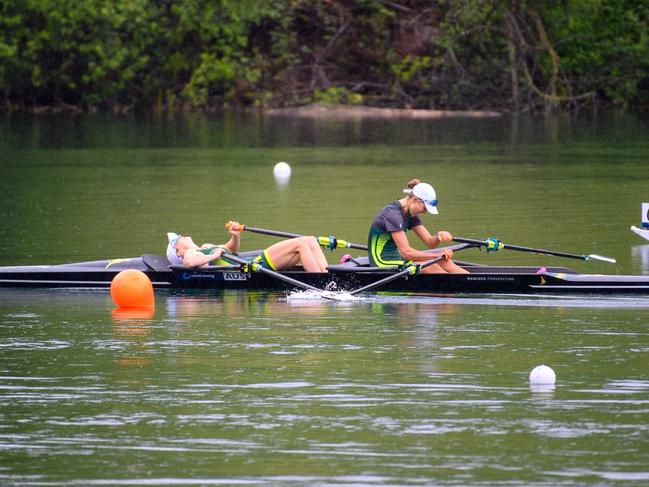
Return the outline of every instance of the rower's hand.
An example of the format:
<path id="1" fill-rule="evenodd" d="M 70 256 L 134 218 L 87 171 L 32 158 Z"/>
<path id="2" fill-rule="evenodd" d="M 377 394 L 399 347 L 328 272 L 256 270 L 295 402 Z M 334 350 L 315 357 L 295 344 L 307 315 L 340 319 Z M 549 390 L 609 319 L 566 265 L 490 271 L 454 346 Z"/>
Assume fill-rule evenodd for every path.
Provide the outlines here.
<path id="1" fill-rule="evenodd" d="M 225 252 L 223 248 L 221 247 L 214 247 L 210 253 L 210 255 L 217 259 L 221 258 Z"/>
<path id="2" fill-rule="evenodd" d="M 226 227 L 231 235 L 240 235 L 243 230 L 244 230 L 244 226 L 238 222 L 234 221 L 229 221 L 227 222 Z"/>
<path id="3" fill-rule="evenodd" d="M 453 251 L 450 249 L 446 248 L 446 249 L 441 250 L 440 255 L 442 255 L 443 256 L 445 261 L 450 261 L 453 255 Z"/>
<path id="4" fill-rule="evenodd" d="M 440 243 L 443 242 L 449 242 L 453 240 L 452 234 L 450 232 L 446 231 L 439 231 L 436 233 L 436 237 Z"/>

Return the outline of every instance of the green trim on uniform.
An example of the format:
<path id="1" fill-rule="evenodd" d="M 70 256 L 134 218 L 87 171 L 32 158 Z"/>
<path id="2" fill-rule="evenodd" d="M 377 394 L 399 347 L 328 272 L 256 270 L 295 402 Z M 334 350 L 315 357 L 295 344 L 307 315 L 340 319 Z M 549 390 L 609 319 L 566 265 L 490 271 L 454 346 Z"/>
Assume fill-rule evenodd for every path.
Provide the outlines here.
<path id="1" fill-rule="evenodd" d="M 231 263 L 226 261 L 222 258 L 220 258 L 210 262 L 209 263 L 208 265 L 213 266 L 224 266 L 231 265 Z M 211 248 L 199 249 L 198 250 L 199 252 L 205 255 L 211 255 L 213 251 L 220 247 L 209 247 Z M 229 252 L 226 250 L 228 249 L 223 249 L 226 256 Z"/>
<path id="2" fill-rule="evenodd" d="M 275 265 L 270 257 L 270 256 L 266 248 L 263 253 L 255 257 L 252 261 L 259 264 L 263 267 L 269 270 L 277 271 Z"/>
<path id="3" fill-rule="evenodd" d="M 395 231 L 401 230 L 405 232 L 414 227 L 422 224 L 418 217 L 407 214 L 404 215 L 400 202 L 396 200 L 383 208 L 372 223 L 368 237 L 368 256 L 370 265 L 377 267 L 394 266 L 401 266 L 407 263 L 399 251 L 395 241 L 392 237 L 392 232 L 386 229 L 398 224 L 398 230 L 395 226 Z M 388 216 L 388 213 L 398 212 L 399 218 L 399 222 L 393 217 L 396 215 Z M 389 217 L 390 226 L 385 225 Z"/>
<path id="4" fill-rule="evenodd" d="M 264 250 L 262 254 L 254 257 L 245 257 L 245 260 L 252 263 L 257 263 L 267 269 L 276 271 L 277 270 L 267 250 Z M 228 266 L 233 264 L 227 258 L 228 254 L 233 254 L 227 248 L 223 248 L 224 252 L 223 257 L 209 263 L 210 266 Z M 212 248 L 198 249 L 198 251 L 205 255 L 210 255 L 217 247 L 210 247 Z"/>
<path id="5" fill-rule="evenodd" d="M 370 265 L 375 267 L 394 266 L 403 265 L 405 261 L 399 251 L 390 233 L 381 230 L 372 225 L 368 238 L 368 254 Z"/>

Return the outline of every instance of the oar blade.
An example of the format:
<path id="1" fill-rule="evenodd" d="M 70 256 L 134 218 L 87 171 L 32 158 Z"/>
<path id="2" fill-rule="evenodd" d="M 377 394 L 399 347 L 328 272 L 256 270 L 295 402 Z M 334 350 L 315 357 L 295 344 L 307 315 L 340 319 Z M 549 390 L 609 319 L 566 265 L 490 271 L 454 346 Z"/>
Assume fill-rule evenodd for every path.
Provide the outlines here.
<path id="1" fill-rule="evenodd" d="M 616 259 L 608 257 L 595 254 L 590 254 L 588 255 L 587 255 L 585 260 L 597 260 L 614 264 L 616 263 Z"/>

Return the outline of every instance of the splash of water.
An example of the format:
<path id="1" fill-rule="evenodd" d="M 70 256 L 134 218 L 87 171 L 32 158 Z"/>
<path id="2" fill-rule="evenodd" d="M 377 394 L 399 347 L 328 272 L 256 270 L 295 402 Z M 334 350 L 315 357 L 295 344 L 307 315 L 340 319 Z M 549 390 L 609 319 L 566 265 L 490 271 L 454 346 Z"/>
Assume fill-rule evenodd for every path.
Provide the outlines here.
<path id="1" fill-rule="evenodd" d="M 310 290 L 305 290 L 301 291 L 296 291 L 290 292 L 287 296 L 287 302 L 323 300 L 347 302 L 363 300 L 359 297 L 351 294 L 349 292 L 341 291 L 326 290 L 321 292 Z"/>

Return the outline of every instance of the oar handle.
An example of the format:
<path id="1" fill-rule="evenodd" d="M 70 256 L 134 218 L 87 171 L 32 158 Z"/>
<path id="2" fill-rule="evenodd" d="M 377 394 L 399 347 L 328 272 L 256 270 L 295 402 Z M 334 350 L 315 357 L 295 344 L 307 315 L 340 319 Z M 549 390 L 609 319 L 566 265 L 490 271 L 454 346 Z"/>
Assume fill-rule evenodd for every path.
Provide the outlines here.
<path id="1" fill-rule="evenodd" d="M 424 262 L 420 264 L 411 264 L 405 269 L 397 273 L 375 282 L 357 289 L 349 292 L 349 294 L 353 295 L 370 290 L 388 283 L 407 275 L 413 275 L 417 273 L 421 270 L 437 263 L 446 258 L 445 254 Z"/>
<path id="2" fill-rule="evenodd" d="M 335 248 L 351 248 L 361 250 L 367 250 L 367 246 L 350 242 L 331 236 L 326 237 L 322 236 L 316 238 L 321 246 L 326 247 L 332 250 Z M 241 230 L 255 233 L 288 238 L 297 238 L 305 235 L 300 234 L 266 229 L 241 225 Z M 228 231 L 231 227 L 231 222 L 225 223 L 225 226 Z"/>
<path id="3" fill-rule="evenodd" d="M 495 239 L 491 239 L 479 240 L 453 236 L 453 240 L 459 243 L 463 243 L 479 247 L 482 246 L 489 248 L 491 247 L 493 251 L 499 250 L 505 248 L 505 244 Z"/>
<path id="4" fill-rule="evenodd" d="M 297 238 L 303 235 L 298 234 L 280 231 L 270 230 L 255 227 L 251 227 L 246 225 L 241 225 L 242 231 L 247 231 L 255 233 L 268 235 L 281 237 L 292 238 Z"/>

